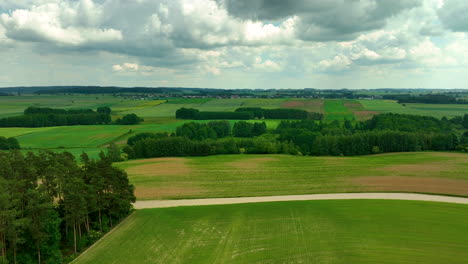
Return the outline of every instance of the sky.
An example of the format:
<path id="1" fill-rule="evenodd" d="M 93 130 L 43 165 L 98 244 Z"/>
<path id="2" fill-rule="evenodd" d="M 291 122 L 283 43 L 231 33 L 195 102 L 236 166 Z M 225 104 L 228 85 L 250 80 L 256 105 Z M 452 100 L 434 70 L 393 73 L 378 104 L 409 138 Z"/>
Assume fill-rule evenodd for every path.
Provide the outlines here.
<path id="1" fill-rule="evenodd" d="M 0 87 L 15 86 L 77 85 L 172 87 L 240 88 L 318 88 L 322 89 L 423 88 L 468 88 L 468 0 L 197 0 L 0 0 Z"/>

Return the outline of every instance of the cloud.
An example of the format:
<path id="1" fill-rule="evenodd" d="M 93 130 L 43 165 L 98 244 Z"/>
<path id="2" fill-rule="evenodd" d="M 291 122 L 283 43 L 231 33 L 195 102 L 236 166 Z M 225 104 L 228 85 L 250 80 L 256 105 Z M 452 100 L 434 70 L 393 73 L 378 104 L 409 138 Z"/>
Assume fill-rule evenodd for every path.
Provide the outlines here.
<path id="1" fill-rule="evenodd" d="M 438 10 L 438 14 L 441 21 L 445 27 L 453 31 L 458 32 L 468 32 L 468 2 L 465 0 L 444 0 L 442 7 Z"/>
<path id="2" fill-rule="evenodd" d="M 179 85 L 205 86 L 244 87 L 285 84 L 309 86 L 325 78 L 353 78 L 352 74 L 365 76 L 384 71 L 386 76 L 397 76 L 401 72 L 424 72 L 450 68 L 460 70 L 466 69 L 468 62 L 466 23 L 466 1 L 444 0 L 299 0 L 292 1 L 274 0 L 10 0 L 0 0 L 0 53 L 4 59 L 4 72 L 11 75 L 14 67 L 15 71 L 33 74 L 38 65 L 49 65 L 42 71 L 44 78 L 64 80 L 73 76 L 72 80 L 101 80 L 108 85 L 114 81 L 130 85 L 134 82 L 147 82 L 163 80 Z M 27 53 L 29 60 L 17 59 Z M 52 78 L 54 72 L 61 72 Z M 81 72 L 86 78 L 80 77 Z"/>
<path id="3" fill-rule="evenodd" d="M 386 20 L 391 17 L 398 14 L 404 10 L 418 6 L 421 1 L 417 0 L 402 0 L 386 1 L 368 0 L 354 1 L 332 0 L 320 0 L 314 1 L 302 0 L 292 1 L 270 0 L 219 0 L 227 9 L 231 15 L 244 19 L 260 20 L 277 20 L 295 16 L 298 20 L 296 32 L 298 38 L 308 41 L 336 41 L 349 40 L 355 38 L 358 33 L 383 28 L 386 24 Z"/>
<path id="4" fill-rule="evenodd" d="M 93 12 L 94 6 L 90 0 L 84 0 L 75 5 L 56 3 L 45 4 L 38 6 L 34 6 L 29 10 L 21 9 L 15 10 L 10 14 L 1 14 L 0 21 L 4 26 L 7 36 L 12 39 L 24 41 L 39 42 L 48 42 L 60 45 L 80 46 L 95 43 L 102 43 L 118 41 L 122 39 L 121 31 L 110 28 L 97 28 L 90 25 L 95 18 Z"/>

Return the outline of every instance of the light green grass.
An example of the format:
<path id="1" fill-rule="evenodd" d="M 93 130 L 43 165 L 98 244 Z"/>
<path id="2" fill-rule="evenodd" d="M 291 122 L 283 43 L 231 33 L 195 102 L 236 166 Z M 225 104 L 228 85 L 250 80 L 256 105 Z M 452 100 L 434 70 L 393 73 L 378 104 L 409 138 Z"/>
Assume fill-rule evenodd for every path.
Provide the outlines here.
<path id="1" fill-rule="evenodd" d="M 10 128 L 0 128 L 0 136 L 9 137 L 16 137 L 22 135 L 39 132 L 46 131 L 50 130 L 55 128 L 56 127 L 52 127 L 32 128 L 21 128 L 14 127 Z"/>
<path id="2" fill-rule="evenodd" d="M 350 120 L 354 120 L 354 114 L 343 104 L 349 100 L 325 100 L 325 106 L 324 104 L 325 114 L 325 119 L 328 120 L 342 120 L 346 119 Z"/>
<path id="3" fill-rule="evenodd" d="M 252 107 L 275 108 L 280 108 L 282 104 L 286 99 L 255 99 L 251 98 L 231 99 L 221 99 L 199 98 L 194 99 L 167 99 L 168 103 L 164 103 L 152 107 L 130 110 L 132 111 L 122 112 L 122 114 L 129 113 L 131 112 L 143 117 L 175 117 L 176 110 L 182 108 L 182 107 L 199 109 L 201 111 L 233 111 L 240 107 Z"/>
<path id="4" fill-rule="evenodd" d="M 403 106 L 402 104 L 398 104 L 396 101 L 386 100 L 358 100 L 367 110 L 376 111 L 384 113 L 392 112 L 393 113 L 432 116 L 439 118 L 445 116 L 451 118 L 457 116 L 461 116 L 468 113 L 468 105 L 446 104 L 416 104 L 408 103 Z"/>
<path id="5" fill-rule="evenodd" d="M 342 264 L 357 263 L 387 263 L 464 264 L 468 258 L 468 206 L 442 203 L 406 201 L 364 200 L 331 200 L 329 201 L 309 201 L 187 207 L 139 210 L 108 236 L 74 262 L 78 264 L 98 264 L 117 263 L 134 264 L 159 263 L 163 264 L 180 263 L 194 264 L 241 263 L 324 263 Z"/>
<path id="6" fill-rule="evenodd" d="M 173 199 L 219 197 L 257 196 L 371 191 L 398 191 L 425 192 L 460 195 L 468 196 L 468 154 L 458 153 L 420 152 L 418 153 L 399 153 L 367 156 L 349 157 L 307 157 L 283 155 L 225 155 L 202 157 L 150 159 L 134 160 L 115 164 L 128 172 L 131 183 L 135 185 L 137 198 L 141 200 L 154 199 Z M 361 182 L 362 177 L 372 177 L 377 180 L 381 177 L 403 177 L 436 180 L 428 185 L 422 180 L 406 184 L 394 185 L 390 183 L 379 185 L 373 187 Z M 438 182 L 437 179 L 448 180 L 449 182 Z"/>
<path id="7" fill-rule="evenodd" d="M 108 95 L 33 95 L 24 95 L 22 96 L 14 96 L 0 97 L 0 118 L 11 116 L 15 116 L 22 115 L 25 109 L 30 106 L 39 107 L 45 107 L 69 109 L 79 109 L 84 108 L 95 109 L 101 106 L 109 106 L 111 107 L 126 100 Z"/>
<path id="8" fill-rule="evenodd" d="M 143 132 L 174 132 L 177 127 L 187 122 L 191 122 L 206 123 L 212 120 L 178 120 L 178 121 L 159 124 L 146 124 L 125 126 L 121 125 L 106 125 L 84 126 L 72 126 L 41 128 L 0 128 L 0 136 L 3 129 L 8 136 L 16 136 L 22 148 L 75 148 L 79 147 L 86 148 L 98 147 L 115 141 L 119 142 L 123 142 L 131 136 Z M 275 129 L 281 120 L 250 120 L 247 122 L 265 122 L 268 129 Z M 231 126 L 238 120 L 230 120 Z"/>

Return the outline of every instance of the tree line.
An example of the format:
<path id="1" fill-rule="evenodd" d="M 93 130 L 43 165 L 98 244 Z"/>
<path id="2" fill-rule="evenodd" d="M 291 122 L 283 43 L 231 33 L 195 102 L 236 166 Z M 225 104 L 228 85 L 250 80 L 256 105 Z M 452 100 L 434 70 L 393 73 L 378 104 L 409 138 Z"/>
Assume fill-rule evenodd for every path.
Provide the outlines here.
<path id="1" fill-rule="evenodd" d="M 459 149 L 464 151 L 468 146 L 468 133 L 461 134 L 459 132 L 468 121 L 468 115 L 450 119 L 388 113 L 374 116 L 371 120 L 356 122 L 347 120 L 343 122 L 335 121 L 329 122 L 310 120 L 281 121 L 276 129 L 268 131 L 264 122 L 251 123 L 244 121 L 237 121 L 232 128 L 228 121 L 214 121 L 204 124 L 192 122 L 179 126 L 174 134 L 154 133 L 148 133 L 138 134 L 128 139 L 128 146 L 123 150 L 131 158 L 138 158 L 172 156 L 190 156 L 222 154 L 253 153 L 281 153 L 311 155 L 362 155 L 401 151 L 415 151 L 432 150 L 443 151 Z"/>
<path id="2" fill-rule="evenodd" d="M 62 109 L 44 108 L 34 107 L 28 107 L 22 116 L 9 117 L 0 119 L 0 127 L 39 127 L 62 126 L 87 125 L 99 125 L 112 124 L 111 115 L 112 110 L 108 107 L 100 107 L 95 111 L 91 109 L 72 109 L 70 110 Z M 134 114 L 128 114 L 118 119 L 113 123 L 121 125 L 131 125 L 143 122 L 143 119 Z"/>
<path id="3" fill-rule="evenodd" d="M 284 108 L 276 109 L 265 109 L 257 107 L 244 107 L 240 108 L 236 108 L 235 112 L 244 112 L 251 113 L 254 118 L 265 119 L 303 119 L 322 120 L 324 115 L 320 113 L 308 112 L 304 110 L 296 109 L 282 109 Z"/>
<path id="4" fill-rule="evenodd" d="M 399 104 L 400 103 L 413 103 L 436 104 L 468 104 L 468 100 L 456 98 L 456 97 L 444 94 L 423 94 L 419 95 L 401 94 L 397 94 L 395 95 L 383 95 L 383 99 L 397 100 Z"/>
<path id="5" fill-rule="evenodd" d="M 105 154 L 101 152 L 99 160 L 92 160 L 85 154 L 81 154 L 81 165 L 69 152 L 55 153 L 48 151 L 42 151 L 37 154 L 29 153 L 24 155 L 17 151 L 4 152 L 0 152 L 0 211 L 0 263 L 19 263 L 23 264 L 34 263 L 46 263 L 51 264 L 67 262 L 75 254 L 93 243 L 114 225 L 129 214 L 132 209 L 131 203 L 135 201 L 134 188 L 129 182 L 127 175 L 123 170 L 113 167 L 111 161 Z"/>
<path id="6" fill-rule="evenodd" d="M 279 135 L 279 140 L 293 142 L 303 154 L 310 155 L 360 155 L 376 153 L 402 151 L 443 150 L 455 150 L 463 141 L 464 136 L 459 134 L 457 127 L 461 129 L 460 118 L 454 118 L 450 120 L 446 118 L 439 119 L 432 117 L 388 113 L 377 115 L 369 120 L 354 123 L 346 119 L 343 123 L 335 121 L 329 123 L 321 122 L 312 122 L 305 120 L 293 122 L 289 121 L 282 121 L 275 132 Z"/>
<path id="7" fill-rule="evenodd" d="M 306 119 L 319 120 L 323 119 L 323 114 L 319 113 L 310 113 L 304 110 L 296 109 L 266 109 L 255 107 L 250 107 L 248 108 L 238 108 L 233 112 L 222 112 L 200 111 L 198 109 L 186 108 L 181 108 L 176 111 L 176 118 L 179 119 L 206 120 L 218 120 L 222 119 L 229 120 L 238 120 L 261 119 Z"/>

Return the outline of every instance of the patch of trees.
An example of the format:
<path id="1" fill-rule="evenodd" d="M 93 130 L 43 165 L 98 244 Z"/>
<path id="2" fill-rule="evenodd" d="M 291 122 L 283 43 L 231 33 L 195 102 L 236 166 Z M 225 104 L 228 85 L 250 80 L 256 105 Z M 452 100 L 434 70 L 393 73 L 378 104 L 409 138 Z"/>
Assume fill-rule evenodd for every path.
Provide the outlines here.
<path id="1" fill-rule="evenodd" d="M 210 139 L 198 141 L 182 137 L 166 137 L 164 138 L 148 138 L 138 141 L 132 146 L 125 147 L 124 150 L 130 159 L 137 158 L 162 157 L 195 156 L 202 156 L 224 154 L 275 154 L 279 153 L 290 154 L 296 154 L 297 150 L 292 144 L 285 142 L 280 142 L 273 139 L 263 138 L 225 138 L 214 140 Z"/>
<path id="2" fill-rule="evenodd" d="M 260 123 L 258 122 L 254 123 L 250 123 L 245 121 L 239 121 L 234 124 L 233 131 L 233 136 L 247 138 L 259 136 L 267 132 L 267 127 L 265 122 Z"/>
<path id="3" fill-rule="evenodd" d="M 96 112 L 90 109 L 84 109 L 70 110 L 46 108 L 28 107 L 22 116 L 10 117 L 0 119 L 0 127 L 39 127 L 60 126 L 83 125 L 92 125 L 109 124 L 111 121 L 110 112 L 110 108 L 104 107 L 99 108 Z"/>
<path id="4" fill-rule="evenodd" d="M 388 113 L 384 114 L 376 115 L 371 119 L 363 123 L 358 123 L 358 129 L 365 130 L 372 130 L 376 129 L 385 130 L 390 130 L 412 132 L 416 131 L 435 132 L 449 132 L 452 128 L 452 124 L 445 119 L 438 119 L 434 117 L 400 114 Z"/>
<path id="5" fill-rule="evenodd" d="M 466 129 L 468 129 L 468 114 L 463 115 L 465 116 L 458 116 L 451 119 L 449 121 L 454 124 L 459 125 Z"/>
<path id="6" fill-rule="evenodd" d="M 367 131 L 350 135 L 346 135 L 332 136 L 334 135 L 317 136 L 314 140 L 310 148 L 310 155 L 325 155 L 340 156 L 364 155 L 391 152 L 405 152 L 431 150 L 443 151 L 452 150 L 458 145 L 457 136 L 453 134 L 428 134 L 407 132 L 395 131 Z"/>
<path id="7" fill-rule="evenodd" d="M 266 109 L 254 107 L 248 108 L 239 108 L 234 111 L 236 112 L 221 112 L 199 111 L 198 109 L 186 108 L 181 108 L 176 111 L 176 118 L 179 119 L 206 120 L 247 120 L 255 118 L 260 119 L 308 119 L 319 120 L 323 119 L 323 114 L 319 113 L 310 113 L 304 110 L 296 109 Z"/>
<path id="8" fill-rule="evenodd" d="M 458 99 L 452 96 L 444 94 L 423 94 L 419 95 L 401 94 L 395 95 L 384 95 L 382 99 L 387 99 L 396 100 L 400 103 L 415 103 L 436 104 L 468 104 L 468 100 Z"/>
<path id="9" fill-rule="evenodd" d="M 243 108 L 237 108 L 234 112 L 244 112 L 251 113 L 255 118 L 274 119 L 308 119 L 319 120 L 323 119 L 323 114 L 319 113 L 310 113 L 304 110 L 296 109 L 266 109 L 255 107 L 245 107 Z"/>
<path id="10" fill-rule="evenodd" d="M 1 136 L 0 137 L 0 150 L 16 150 L 21 148 L 17 139 L 13 137 L 8 138 Z"/>
<path id="11" fill-rule="evenodd" d="M 1 92 L 0 91 L 0 96 L 9 96 L 12 94 Z"/>
<path id="12" fill-rule="evenodd" d="M 118 118 L 115 122 L 115 124 L 120 125 L 133 125 L 138 124 L 144 121 L 144 119 L 139 117 L 135 114 L 128 114 L 122 117 L 123 118 Z"/>
<path id="13" fill-rule="evenodd" d="M 201 123 L 192 122 L 186 123 L 176 128 L 176 136 L 180 137 L 184 137 L 193 140 L 215 139 L 220 138 L 226 137 L 231 135 L 231 124 L 227 121 L 212 121 L 205 124 Z"/>
<path id="14" fill-rule="evenodd" d="M 360 155 L 385 152 L 404 151 L 439 150 L 453 150 L 461 143 L 452 120 L 438 119 L 431 117 L 395 114 L 389 113 L 375 116 L 370 120 L 362 122 L 353 123 L 346 120 L 342 123 L 336 121 L 328 123 L 307 120 L 295 121 L 282 121 L 275 132 L 279 135 L 278 140 L 293 142 L 303 154 L 312 155 Z"/>
<path id="15" fill-rule="evenodd" d="M 43 151 L 37 154 L 29 153 L 24 155 L 17 151 L 0 153 L 0 212 L 0 263 L 41 263 L 56 264 L 67 262 L 67 257 L 63 258 L 63 254 L 77 253 L 93 243 L 118 222 L 129 214 L 132 209 L 132 203 L 135 199 L 133 186 L 129 184 L 127 175 L 123 170 L 113 167 L 111 162 L 102 152 L 99 160 L 90 160 L 86 154 L 81 155 L 82 165 L 78 165 L 74 157 L 69 153 L 55 153 L 48 151 Z"/>

